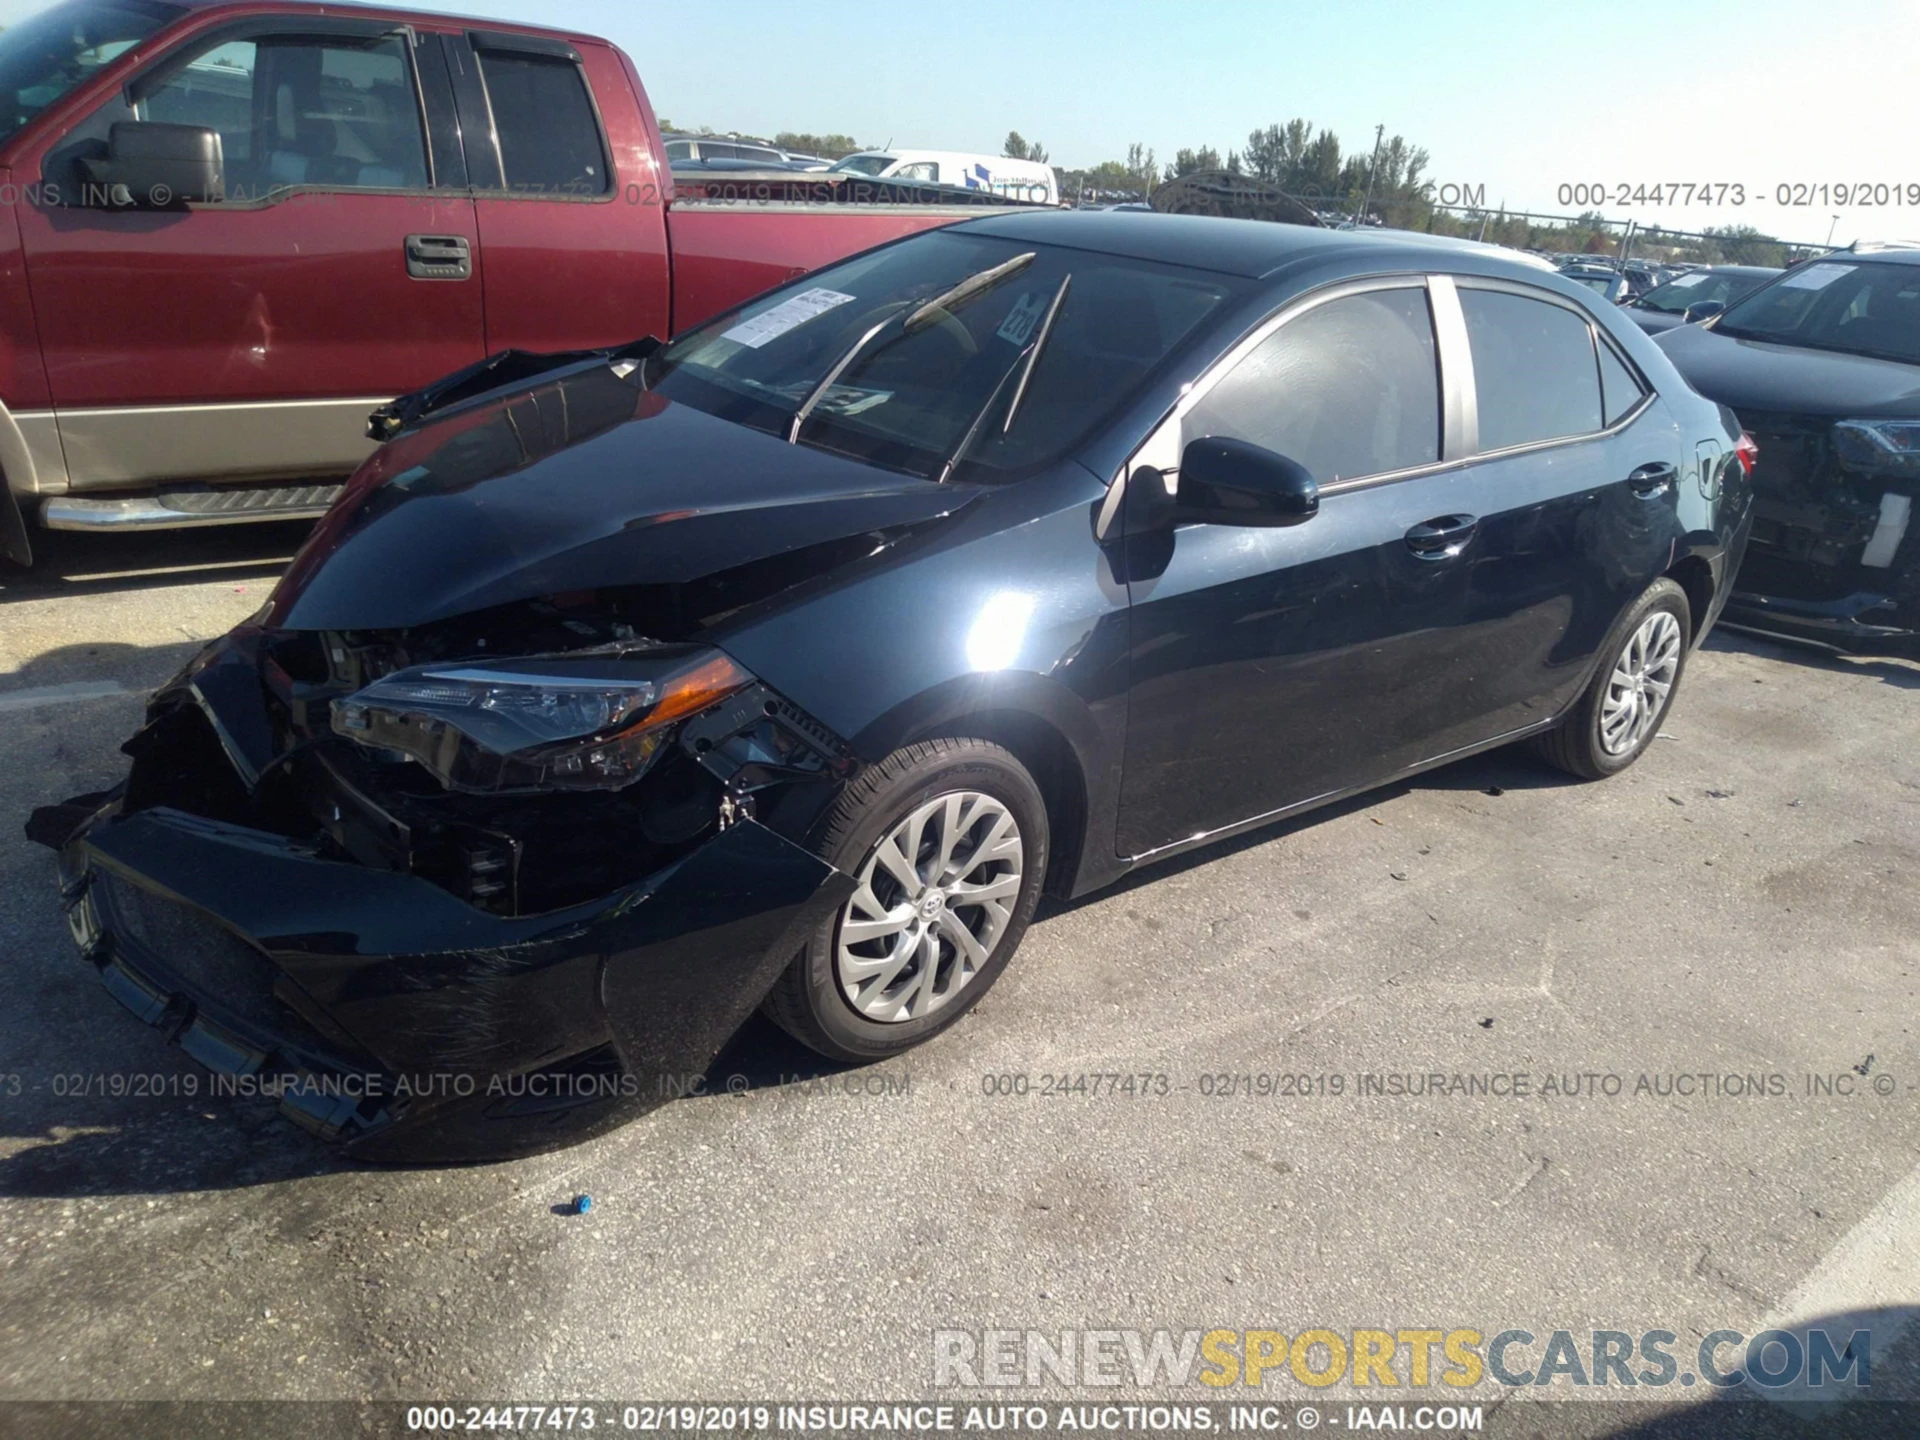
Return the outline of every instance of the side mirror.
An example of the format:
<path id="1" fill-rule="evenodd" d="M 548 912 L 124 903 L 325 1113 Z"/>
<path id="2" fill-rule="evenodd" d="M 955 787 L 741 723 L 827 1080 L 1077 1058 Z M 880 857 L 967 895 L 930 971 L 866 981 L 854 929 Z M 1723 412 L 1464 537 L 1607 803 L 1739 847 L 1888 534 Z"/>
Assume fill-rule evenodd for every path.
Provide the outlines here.
<path id="1" fill-rule="evenodd" d="M 1692 324 L 1712 318 L 1722 313 L 1726 308 L 1723 303 L 1716 301 L 1701 301 L 1688 306 L 1683 313 L 1683 323 Z"/>
<path id="2" fill-rule="evenodd" d="M 1289 458 L 1256 445 L 1226 437 L 1205 437 L 1189 442 L 1182 454 L 1176 492 L 1171 498 L 1171 522 L 1270 527 L 1291 526 L 1310 520 L 1319 510 L 1318 486 L 1306 469 Z"/>
<path id="3" fill-rule="evenodd" d="M 222 141 L 217 131 L 204 127 L 154 122 L 116 122 L 110 127 L 107 156 L 80 160 L 87 184 L 83 191 L 84 203 L 93 208 L 169 209 L 191 202 L 217 202 L 225 199 Z"/>

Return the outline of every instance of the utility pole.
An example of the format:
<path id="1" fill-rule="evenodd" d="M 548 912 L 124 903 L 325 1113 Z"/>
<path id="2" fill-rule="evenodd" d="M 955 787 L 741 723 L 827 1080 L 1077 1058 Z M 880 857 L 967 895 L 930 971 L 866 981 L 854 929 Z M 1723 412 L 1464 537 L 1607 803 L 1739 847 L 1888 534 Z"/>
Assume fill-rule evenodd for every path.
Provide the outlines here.
<path id="1" fill-rule="evenodd" d="M 1364 224 L 1370 207 L 1382 138 L 1384 133 L 1384 124 L 1378 124 L 1376 128 L 1376 143 L 1371 160 L 1367 187 L 1360 214 L 1360 223 Z"/>
<path id="2" fill-rule="evenodd" d="M 1827 239 L 1827 246 L 1831 248 L 1833 236 L 1840 216 L 1836 214 L 1832 217 L 1832 221 Z"/>

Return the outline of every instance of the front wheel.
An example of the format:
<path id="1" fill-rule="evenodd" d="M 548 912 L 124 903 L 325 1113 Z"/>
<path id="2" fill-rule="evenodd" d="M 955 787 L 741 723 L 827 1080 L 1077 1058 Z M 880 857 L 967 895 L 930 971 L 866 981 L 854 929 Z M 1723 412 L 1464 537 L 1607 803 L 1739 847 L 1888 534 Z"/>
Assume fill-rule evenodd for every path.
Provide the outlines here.
<path id="1" fill-rule="evenodd" d="M 816 838 L 815 851 L 855 880 L 855 890 L 837 913 L 825 920 L 777 983 L 763 1006 L 770 1017 L 809 1047 L 832 1059 L 860 1062 L 896 1055 L 952 1024 L 978 1001 L 1005 967 L 1036 909 L 1047 864 L 1049 838 L 1044 800 L 1027 770 L 1005 749 L 978 738 L 941 738 L 903 747 L 862 774 L 837 801 Z"/>
<path id="2" fill-rule="evenodd" d="M 1602 651 L 1602 662 L 1587 690 L 1559 725 L 1531 742 L 1536 753 L 1559 768 L 1585 779 L 1601 779 L 1626 769 L 1652 743 L 1672 703 L 1685 663 L 1691 635 L 1691 618 L 1685 591 L 1673 580 L 1662 578 L 1649 587 L 1614 627 Z"/>

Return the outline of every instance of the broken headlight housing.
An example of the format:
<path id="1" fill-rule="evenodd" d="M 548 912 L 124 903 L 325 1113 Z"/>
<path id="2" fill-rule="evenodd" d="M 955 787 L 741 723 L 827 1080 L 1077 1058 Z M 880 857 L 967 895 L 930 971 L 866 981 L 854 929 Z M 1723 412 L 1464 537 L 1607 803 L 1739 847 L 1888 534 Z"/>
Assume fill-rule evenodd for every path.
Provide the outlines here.
<path id="1" fill-rule="evenodd" d="M 645 773 L 677 724 L 754 681 L 752 676 L 718 650 L 680 648 L 621 656 L 569 657 L 421 665 L 395 671 L 332 705 L 332 731 L 369 749 L 420 762 L 451 789 L 479 793 L 548 789 L 609 790 L 628 785 Z"/>
<path id="2" fill-rule="evenodd" d="M 1920 477 L 1920 421 L 1891 419 L 1846 419 L 1835 423 L 1832 434 L 1835 450 L 1844 467 L 1873 474 Z"/>

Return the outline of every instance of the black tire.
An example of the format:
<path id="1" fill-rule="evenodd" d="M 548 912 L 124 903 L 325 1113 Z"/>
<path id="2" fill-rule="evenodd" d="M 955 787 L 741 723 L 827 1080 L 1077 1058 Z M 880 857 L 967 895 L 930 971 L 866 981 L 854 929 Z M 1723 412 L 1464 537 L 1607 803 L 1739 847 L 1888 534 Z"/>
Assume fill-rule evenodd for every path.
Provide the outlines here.
<path id="1" fill-rule="evenodd" d="M 1602 646 L 1600 663 L 1585 692 L 1556 727 L 1527 742 L 1534 753 L 1556 767 L 1583 779 L 1602 779 L 1625 770 L 1652 744 L 1677 694 L 1691 647 L 1692 622 L 1686 594 L 1678 583 L 1664 577 L 1655 581 L 1618 620 Z M 1600 738 L 1602 711 L 1611 676 L 1629 642 L 1655 611 L 1665 611 L 1677 619 L 1681 643 L 1672 681 L 1653 718 L 1638 741 L 1620 753 L 1610 753 Z"/>
<path id="2" fill-rule="evenodd" d="M 954 1023 L 986 993 L 1010 959 L 1037 908 L 1050 852 L 1045 801 L 1028 771 L 1004 748 L 978 738 L 942 738 L 906 745 L 869 768 L 846 788 L 814 833 L 809 847 L 837 868 L 858 877 L 882 840 L 921 806 L 944 794 L 966 791 L 988 795 L 1005 807 L 1017 826 L 1021 849 L 1019 893 L 985 963 L 937 1009 L 916 1018 L 879 1022 L 860 1013 L 840 987 L 836 964 L 843 907 L 825 919 L 781 976 L 762 1005 L 766 1014 L 796 1039 L 829 1059 L 859 1063 L 887 1058 L 911 1048 Z"/>

